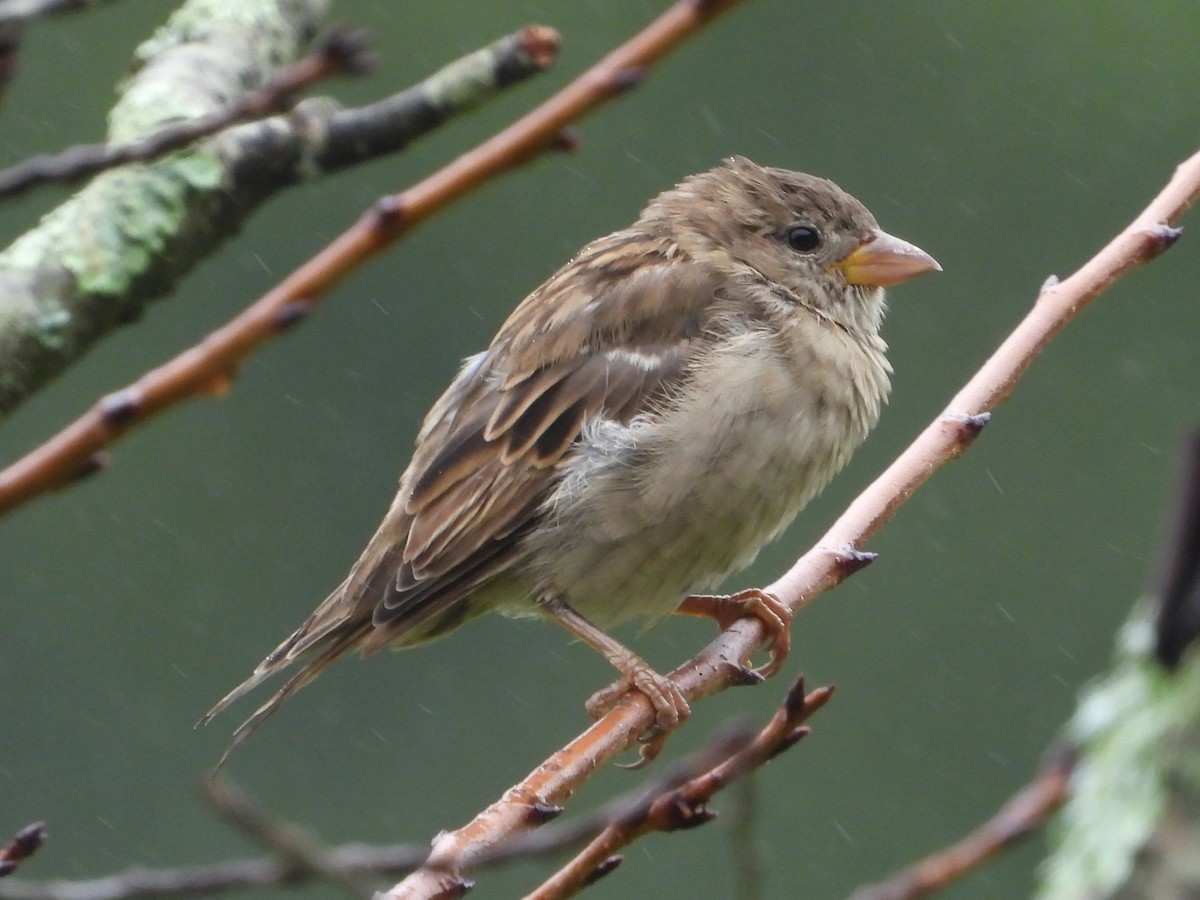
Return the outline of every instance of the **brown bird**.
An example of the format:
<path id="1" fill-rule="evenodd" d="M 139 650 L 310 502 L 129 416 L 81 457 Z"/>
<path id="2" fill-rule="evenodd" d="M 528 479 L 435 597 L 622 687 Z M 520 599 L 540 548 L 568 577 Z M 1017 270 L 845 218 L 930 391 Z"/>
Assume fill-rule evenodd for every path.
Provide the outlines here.
<path id="1" fill-rule="evenodd" d="M 646 694 L 655 708 L 657 730 L 664 734 L 688 714 L 687 703 L 676 687 L 603 630 L 630 619 L 657 620 L 676 610 L 713 616 L 724 627 L 745 613 L 764 619 L 771 643 L 771 659 L 759 672 L 771 675 L 786 657 L 791 613 L 779 600 L 756 589 L 727 597 L 689 596 L 749 564 L 846 462 L 877 421 L 891 385 L 881 334 L 885 287 L 940 268 L 929 254 L 882 231 L 866 207 L 827 180 L 734 158 L 657 196 L 632 226 L 592 242 L 517 307 L 484 352 L 471 357 L 425 419 L 392 507 L 347 578 L 247 679 L 214 707 L 204 721 L 273 674 L 297 661 L 302 668 L 237 730 L 234 747 L 284 701 L 347 650 L 413 645 L 441 636 L 485 611 L 548 616 L 610 660 L 622 678 L 588 702 L 589 713 L 599 715 L 632 686 Z"/>

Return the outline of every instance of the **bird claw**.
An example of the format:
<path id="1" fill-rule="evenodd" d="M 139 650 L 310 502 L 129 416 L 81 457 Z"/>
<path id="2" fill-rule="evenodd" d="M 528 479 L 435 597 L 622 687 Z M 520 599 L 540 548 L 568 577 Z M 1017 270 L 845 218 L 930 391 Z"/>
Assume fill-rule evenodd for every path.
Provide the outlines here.
<path id="1" fill-rule="evenodd" d="M 695 595 L 684 599 L 678 611 L 685 614 L 703 616 L 714 619 L 722 631 L 726 630 L 741 618 L 752 616 L 758 619 L 766 629 L 770 655 L 766 664 L 748 671 L 764 679 L 770 677 L 781 668 L 790 651 L 790 629 L 794 613 L 779 597 L 757 588 L 750 588 L 731 595 Z"/>
<path id="2" fill-rule="evenodd" d="M 638 762 L 622 767 L 634 769 L 644 766 L 660 754 L 670 733 L 690 716 L 690 706 L 680 690 L 670 679 L 658 673 L 644 664 L 633 668 L 616 681 L 592 695 L 585 704 L 586 713 L 594 720 L 602 718 L 627 694 L 635 690 L 646 696 L 655 712 L 655 724 L 640 739 L 639 758 Z"/>

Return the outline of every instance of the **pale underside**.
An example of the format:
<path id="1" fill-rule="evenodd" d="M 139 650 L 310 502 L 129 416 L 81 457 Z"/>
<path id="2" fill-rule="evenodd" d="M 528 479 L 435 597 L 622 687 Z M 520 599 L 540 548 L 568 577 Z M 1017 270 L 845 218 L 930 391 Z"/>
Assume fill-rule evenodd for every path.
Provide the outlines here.
<path id="1" fill-rule="evenodd" d="M 749 562 L 841 468 L 877 420 L 889 388 L 885 345 L 878 334 L 883 291 L 840 283 L 826 268 L 868 238 L 876 223 L 857 202 L 849 198 L 826 214 L 844 246 L 829 246 L 830 259 L 779 263 L 775 226 L 745 227 L 718 242 L 702 231 L 674 228 L 662 235 L 653 216 L 667 213 L 652 204 L 639 225 L 596 241 L 518 306 L 485 352 L 470 359 L 425 420 L 395 502 L 347 579 L 215 711 L 302 656 L 305 668 L 251 719 L 249 728 L 334 659 L 354 646 L 366 652 L 429 640 L 490 609 L 518 615 L 537 612 L 539 601 L 562 601 L 602 628 L 638 617 L 665 617 L 689 593 L 706 590 Z M 790 207 L 777 214 L 786 225 Z"/>

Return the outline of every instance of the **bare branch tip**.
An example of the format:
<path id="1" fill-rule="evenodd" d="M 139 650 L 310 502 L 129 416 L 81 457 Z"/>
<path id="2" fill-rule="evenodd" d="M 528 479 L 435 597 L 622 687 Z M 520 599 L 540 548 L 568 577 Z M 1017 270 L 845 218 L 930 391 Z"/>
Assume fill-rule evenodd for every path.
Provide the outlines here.
<path id="1" fill-rule="evenodd" d="M 1149 258 L 1154 258 L 1172 247 L 1183 234 L 1183 227 L 1172 226 L 1166 223 L 1157 223 L 1147 230 L 1152 242 Z"/>
<path id="2" fill-rule="evenodd" d="M 300 298 L 285 303 L 277 312 L 274 325 L 277 332 L 283 332 L 300 323 L 311 313 L 316 304 L 311 298 Z"/>
<path id="3" fill-rule="evenodd" d="M 952 423 L 960 428 L 964 433 L 964 439 L 973 440 L 991 420 L 991 413 L 986 411 L 978 413 L 958 413 L 950 412 L 943 415 L 943 420 Z"/>
<path id="4" fill-rule="evenodd" d="M 350 75 L 361 75 L 369 72 L 378 64 L 378 57 L 369 52 L 370 42 L 370 34 L 364 29 L 355 28 L 345 23 L 335 23 L 315 41 L 314 49 L 330 66 L 340 73 Z"/>
<path id="5" fill-rule="evenodd" d="M 0 876 L 7 875 L 16 870 L 20 863 L 34 854 L 44 843 L 48 835 L 47 829 L 44 822 L 35 822 L 19 830 L 9 843 L 0 850 Z"/>
<path id="6" fill-rule="evenodd" d="M 805 693 L 804 676 L 800 676 L 789 690 L 781 708 L 789 722 L 800 722 L 805 720 L 825 705 L 831 698 L 835 690 L 835 685 L 822 686 Z"/>
<path id="7" fill-rule="evenodd" d="M 805 697 L 806 701 L 811 713 L 822 707 L 831 700 L 837 689 L 837 684 L 830 684 L 816 688 Z"/>
<path id="8" fill-rule="evenodd" d="M 875 561 L 880 555 L 876 552 L 860 550 L 848 544 L 843 547 L 833 551 L 836 564 L 844 576 L 852 575 Z"/>
<path id="9" fill-rule="evenodd" d="M 48 836 L 47 828 L 44 822 L 35 822 L 20 830 L 15 836 L 12 843 L 24 856 L 28 856 L 37 851 L 43 844 Z"/>
<path id="10" fill-rule="evenodd" d="M 522 49 L 529 57 L 532 63 L 539 69 L 547 69 L 555 62 L 561 45 L 561 38 L 558 32 L 552 27 L 541 25 L 528 25 L 520 33 L 519 41 Z"/>
<path id="11" fill-rule="evenodd" d="M 112 461 L 111 456 L 107 453 L 99 451 L 88 456 L 86 460 L 82 463 L 68 479 L 68 483 L 76 483 L 95 475 L 109 468 Z"/>
<path id="12" fill-rule="evenodd" d="M 800 714 L 805 708 L 807 704 L 806 688 L 804 675 L 800 674 L 789 688 L 784 700 L 782 707 L 789 720 Z"/>
<path id="13" fill-rule="evenodd" d="M 114 430 L 120 430 L 130 425 L 137 419 L 143 397 L 134 388 L 127 388 L 102 397 L 98 405 L 100 414 L 108 426 Z"/>
<path id="14" fill-rule="evenodd" d="M 615 93 L 623 93 L 639 85 L 645 78 L 648 70 L 643 66 L 628 66 L 616 72 L 610 84 L 611 90 Z"/>
<path id="15" fill-rule="evenodd" d="M 527 819 L 532 826 L 537 827 L 553 820 L 559 816 L 564 812 L 564 807 L 552 804 L 538 802 L 533 804 L 528 807 Z"/>
<path id="16" fill-rule="evenodd" d="M 608 875 L 621 865 L 624 859 L 622 855 L 614 855 L 607 858 L 588 874 L 584 882 L 585 887 L 591 885 Z"/>

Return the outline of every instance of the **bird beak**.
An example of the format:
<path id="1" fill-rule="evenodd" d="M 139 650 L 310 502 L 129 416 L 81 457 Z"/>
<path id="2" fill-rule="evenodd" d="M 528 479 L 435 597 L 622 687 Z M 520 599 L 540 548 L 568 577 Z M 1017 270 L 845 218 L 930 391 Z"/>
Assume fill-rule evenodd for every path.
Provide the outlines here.
<path id="1" fill-rule="evenodd" d="M 849 284 L 885 287 L 906 281 L 927 272 L 941 271 L 941 267 L 933 257 L 914 245 L 876 228 L 873 234 L 844 259 L 829 268 L 842 271 Z"/>

